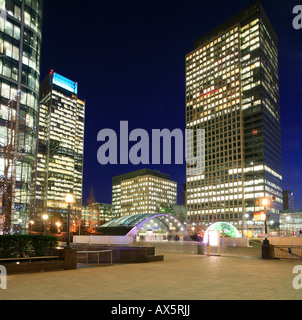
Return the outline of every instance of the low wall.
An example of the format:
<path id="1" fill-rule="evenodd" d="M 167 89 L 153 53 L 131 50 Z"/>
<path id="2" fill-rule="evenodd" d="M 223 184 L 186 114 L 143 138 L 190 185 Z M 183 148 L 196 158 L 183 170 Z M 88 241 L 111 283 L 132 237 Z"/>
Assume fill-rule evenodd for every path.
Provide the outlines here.
<path id="1" fill-rule="evenodd" d="M 221 240 L 221 246 L 226 247 L 249 247 L 249 239 L 247 238 L 224 238 L 222 239 Z"/>
<path id="2" fill-rule="evenodd" d="M 133 243 L 133 239 L 132 237 L 124 236 L 74 236 L 73 239 L 73 244 L 87 244 L 92 245 L 96 244 L 105 245 L 132 245 Z"/>
<path id="3" fill-rule="evenodd" d="M 70 270 L 77 269 L 77 251 L 72 249 L 68 250 L 61 249 L 57 249 L 52 253 L 60 258 L 56 261 L 49 261 L 26 263 L 28 262 L 17 264 L 16 262 L 6 263 L 0 263 L 2 265 L 6 268 L 8 275 L 21 274 L 38 272 L 53 271 L 66 270 Z"/>
<path id="4" fill-rule="evenodd" d="M 112 250 L 112 263 L 141 263 L 159 261 L 163 261 L 165 256 L 161 255 L 155 255 L 155 249 L 153 245 L 152 247 L 146 246 L 121 246 L 123 245 L 116 246 L 112 245 L 112 246 L 96 244 L 90 245 L 81 244 L 73 245 L 74 250 L 85 252 L 86 251 L 94 251 L 96 252 L 104 250 Z"/>
<path id="5" fill-rule="evenodd" d="M 156 250 L 161 250 L 175 252 L 187 253 L 191 253 L 195 254 L 198 253 L 198 247 L 203 246 L 201 243 L 193 242 L 183 242 L 179 241 L 179 242 L 175 241 L 157 242 L 146 242 L 140 241 L 136 243 L 137 246 L 148 247 L 155 247 Z"/>
<path id="6" fill-rule="evenodd" d="M 268 239 L 270 243 L 271 244 L 275 246 L 302 246 L 302 237 L 269 237 Z"/>
<path id="7" fill-rule="evenodd" d="M 172 241 L 170 242 L 139 242 L 135 245 L 142 246 L 153 246 L 156 250 L 160 250 L 169 252 L 176 252 L 190 254 L 207 254 L 207 247 L 205 244 L 197 242 L 182 242 Z M 246 257 L 257 258 L 261 258 L 262 254 L 261 246 L 253 248 L 246 246 L 240 246 L 240 241 L 234 242 L 228 241 L 228 243 L 232 245 L 228 246 L 226 245 L 227 241 L 224 241 L 220 248 L 220 255 L 225 256 Z M 218 254 L 218 248 L 212 247 L 211 252 L 213 255 Z M 246 243 L 246 239 L 243 243 L 244 244 Z"/>

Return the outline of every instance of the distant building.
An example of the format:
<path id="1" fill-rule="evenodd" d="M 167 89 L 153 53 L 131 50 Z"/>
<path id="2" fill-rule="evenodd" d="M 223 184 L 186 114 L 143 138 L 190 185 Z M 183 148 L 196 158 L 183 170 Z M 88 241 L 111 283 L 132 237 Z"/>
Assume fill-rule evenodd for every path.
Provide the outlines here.
<path id="1" fill-rule="evenodd" d="M 112 183 L 112 202 L 114 215 L 118 217 L 123 216 L 134 215 L 144 213 L 154 213 L 158 212 L 158 206 L 164 203 L 171 204 L 177 204 L 177 182 L 172 181 L 169 175 L 147 169 L 143 169 L 137 171 L 114 177 Z"/>
<path id="2" fill-rule="evenodd" d="M 75 202 L 72 209 L 79 214 L 82 209 L 82 192 L 83 170 L 84 136 L 85 106 L 85 101 L 78 98 L 78 84 L 52 71 L 42 83 L 40 89 L 40 111 L 38 137 L 38 147 L 36 181 L 36 207 L 38 212 L 55 212 L 56 210 L 67 209 L 67 205 L 65 201 L 66 194 L 70 193 L 74 194 Z"/>
<path id="3" fill-rule="evenodd" d="M 186 184 L 183 184 L 182 199 L 182 205 L 186 206 L 187 202 L 187 195 Z"/>
<path id="4" fill-rule="evenodd" d="M 109 222 L 115 218 L 112 211 L 112 206 L 111 204 L 99 203 L 92 203 L 91 205 L 85 206 L 82 207 L 81 226 L 82 227 L 89 228 L 89 227 L 93 228 L 97 228 L 108 222 Z"/>
<path id="5" fill-rule="evenodd" d="M 283 193 L 283 210 L 294 210 L 294 194 L 293 192 L 288 190 L 284 190 Z"/>
<path id="6" fill-rule="evenodd" d="M 280 235 L 288 236 L 297 235 L 302 236 L 302 209 L 298 210 L 286 210 L 280 211 Z"/>

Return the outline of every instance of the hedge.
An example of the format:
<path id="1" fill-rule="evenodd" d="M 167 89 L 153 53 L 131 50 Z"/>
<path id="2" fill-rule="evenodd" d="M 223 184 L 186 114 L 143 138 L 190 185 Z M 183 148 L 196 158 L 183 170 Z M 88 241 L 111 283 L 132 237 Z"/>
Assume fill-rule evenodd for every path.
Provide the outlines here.
<path id="1" fill-rule="evenodd" d="M 52 236 L 34 235 L 4 235 L 0 237 L 0 258 L 4 259 L 8 258 L 31 257 L 37 257 L 50 255 L 52 250 L 58 246 L 58 241 L 57 237 Z"/>

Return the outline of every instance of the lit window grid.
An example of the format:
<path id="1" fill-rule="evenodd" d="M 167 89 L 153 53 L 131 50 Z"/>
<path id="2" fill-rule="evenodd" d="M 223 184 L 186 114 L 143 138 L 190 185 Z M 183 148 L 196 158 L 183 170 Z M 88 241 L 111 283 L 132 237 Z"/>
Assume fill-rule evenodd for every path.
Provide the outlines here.
<path id="1" fill-rule="evenodd" d="M 6 56 L 5 63 L 0 62 L 0 94 L 2 98 L 2 102 L 13 98 L 17 91 L 17 83 L 20 82 L 22 94 L 20 102 L 22 107 L 26 110 L 21 120 L 23 126 L 25 124 L 27 134 L 19 133 L 18 142 L 22 151 L 29 155 L 36 155 L 35 142 L 36 137 L 28 133 L 38 124 L 37 115 L 39 104 L 38 104 L 40 56 L 41 40 L 41 21 L 42 11 L 40 5 L 41 1 L 34 0 L 27 3 L 26 11 L 22 13 L 21 2 L 16 2 L 8 10 L 6 6 L 7 2 L 1 0 L 0 8 L 5 14 L 0 16 L 0 31 L 4 33 L 4 38 L 0 38 L 0 54 Z M 16 179 L 13 183 L 22 187 L 17 188 L 14 194 L 12 219 L 13 225 L 21 217 L 26 225 L 30 212 L 31 196 L 29 193 L 32 188 L 32 164 L 29 156 L 22 161 L 17 161 L 16 172 Z M 24 42 L 26 46 L 20 43 L 21 27 L 21 17 L 23 14 L 25 18 L 24 35 Z M 5 109 L 7 109 L 7 103 L 0 106 L 0 118 L 5 119 Z M 19 72 L 19 61 L 22 61 L 22 84 Z M 3 127 L 0 127 L 0 139 L 3 143 L 5 136 L 2 131 Z M 21 44 L 23 48 L 23 56 L 20 56 L 20 48 Z M 25 66 L 29 68 L 26 71 Z"/>
<path id="2" fill-rule="evenodd" d="M 187 113 L 187 124 L 192 128 L 197 129 L 198 120 L 203 119 L 202 126 L 207 131 L 212 127 L 212 116 L 207 116 L 214 112 L 224 114 L 230 113 L 229 109 L 233 106 L 233 110 L 238 110 L 240 101 L 239 52 L 239 35 L 237 27 L 229 32 L 230 37 L 226 39 L 226 46 L 222 46 L 222 53 L 227 49 L 231 48 L 231 53 L 229 56 L 219 59 L 214 64 L 215 56 L 214 52 L 221 52 L 213 47 L 219 45 L 223 36 L 219 37 L 218 39 L 198 50 L 201 56 L 196 55 L 192 60 L 193 68 L 188 62 L 186 70 L 190 70 L 187 76 L 187 110 L 193 109 L 192 116 Z M 203 214 L 207 211 L 209 215 L 215 212 L 211 207 L 217 207 L 217 201 L 224 201 L 219 197 L 215 197 L 199 199 L 190 200 L 190 194 L 192 190 L 189 186 L 188 190 L 188 207 L 194 208 L 195 214 Z M 242 194 L 230 195 L 230 199 L 237 201 L 238 205 L 242 205 L 242 201 L 236 200 L 242 198 Z M 239 126 L 236 122 L 231 126 L 230 131 L 238 128 L 243 121 L 239 114 L 238 122 Z M 220 78 L 220 87 L 215 86 L 214 71 Z M 227 154 L 225 156 L 229 157 L 229 151 L 227 144 L 219 147 Z M 235 154 L 236 157 L 242 158 L 242 151 L 240 147 Z M 207 167 L 202 180 L 199 180 L 199 184 L 204 182 L 208 174 Z M 187 145 L 192 155 L 197 150 L 191 145 Z M 202 205 L 196 204 L 202 202 L 206 203 L 207 210 L 201 210 Z M 193 187 L 193 194 L 200 195 L 197 191 L 199 186 Z M 212 149 L 212 144 L 206 143 L 206 150 Z M 220 174 L 221 170 L 212 172 L 212 167 L 210 175 Z M 202 59 L 201 67 L 197 65 L 198 59 Z M 201 90 L 199 84 L 203 84 L 208 83 L 208 87 L 202 86 Z M 194 74 L 198 76 L 194 80 L 189 81 Z M 192 212 L 188 208 L 188 215 L 190 216 Z M 234 212 L 239 211 L 239 208 L 234 208 Z M 242 132 L 238 132 L 240 137 Z M 226 169 L 228 175 L 228 168 L 222 168 Z M 233 145 L 231 149 L 233 154 Z M 223 211 L 228 208 L 222 208 Z M 191 60 L 187 58 L 187 62 Z"/>
<path id="3" fill-rule="evenodd" d="M 64 205 L 64 196 L 72 190 L 80 206 L 82 199 L 82 172 L 75 171 L 75 165 L 82 167 L 83 163 L 84 133 L 84 121 L 77 121 L 79 113 L 84 120 L 85 102 L 75 97 L 77 96 L 68 97 L 54 89 L 52 95 L 53 101 L 51 116 L 46 115 L 47 105 L 42 103 L 42 117 L 40 117 L 40 127 L 47 128 L 50 132 L 41 132 L 41 140 L 45 142 L 45 139 L 48 134 L 52 140 L 59 142 L 61 148 L 65 148 L 69 150 L 73 150 L 72 153 L 78 154 L 75 158 L 70 156 L 54 155 L 48 163 L 48 169 L 46 169 L 46 161 L 38 166 L 38 171 L 42 172 L 48 170 L 49 174 L 47 191 L 43 184 L 46 182 L 38 178 L 37 183 L 39 191 L 37 191 L 38 195 L 47 202 L 47 206 L 53 206 Z M 38 154 L 38 158 L 44 158 L 43 154 Z M 61 106 L 64 101 L 64 107 Z"/>
<path id="4" fill-rule="evenodd" d="M 193 109 L 193 113 L 187 113 L 187 128 L 198 128 L 198 125 L 203 124 L 210 120 L 212 117 L 208 115 L 206 103 L 200 101 L 198 94 L 199 93 L 193 90 L 199 87 L 198 81 L 202 79 L 200 75 L 205 72 L 205 69 L 198 71 L 198 52 L 202 53 L 203 61 L 203 67 L 207 67 L 206 72 L 212 67 L 208 67 L 209 63 L 213 67 L 214 50 L 212 46 L 220 40 L 220 38 L 205 46 L 200 48 L 195 52 L 187 57 L 187 63 L 192 59 L 192 64 L 187 64 L 187 87 L 191 85 L 191 98 L 196 99 L 192 101 L 190 98 L 187 102 L 187 108 Z M 251 90 L 260 85 L 260 81 L 253 80 L 254 72 L 261 67 L 259 56 L 251 60 L 250 57 L 251 52 L 260 46 L 259 29 L 259 18 L 241 29 L 241 50 L 245 49 L 249 47 L 248 55 L 241 55 L 241 71 L 240 73 L 241 81 L 238 91 L 246 91 Z M 243 194 L 227 196 L 226 200 L 242 198 L 244 199 L 267 195 L 268 196 L 276 195 L 276 202 L 282 203 L 281 189 L 280 186 L 274 185 L 272 189 L 271 186 L 263 185 L 254 187 L 255 194 L 246 192 Z M 205 91 L 206 95 L 212 94 L 212 99 L 208 103 L 212 108 L 216 107 L 215 112 L 218 111 L 217 105 L 222 110 L 222 104 L 226 105 L 227 100 L 221 95 L 221 89 L 215 91 L 213 86 Z M 252 97 L 243 101 L 243 110 L 253 106 L 265 104 L 265 101 L 257 100 L 257 101 Z M 190 211 L 188 208 L 188 215 L 195 214 L 205 214 L 206 210 Z M 219 209 L 217 210 L 208 210 L 208 214 L 214 214 L 221 211 L 224 212 L 225 208 Z M 274 46 L 271 45 L 273 53 L 275 56 L 273 61 L 277 61 L 277 52 Z M 194 110 L 200 111 L 199 107 L 202 107 L 204 112 L 194 116 Z M 224 196 L 213 197 L 211 200 L 225 200 Z M 220 101 L 215 103 L 214 94 L 219 94 Z M 278 121 L 278 113 L 274 113 L 273 110 L 269 110 Z M 210 49 L 210 57 L 206 58 L 206 49 Z M 194 200 L 189 200 L 188 203 L 199 202 L 197 198 Z M 243 212 L 244 208 L 234 208 L 234 212 L 238 211 L 238 209 Z M 193 189 L 193 194 L 201 195 Z M 277 93 L 279 88 L 275 86 L 275 93 Z M 272 172 L 273 175 L 278 176 L 277 172 Z M 202 193 L 202 197 L 206 197 L 206 193 Z M 236 92 L 237 97 L 240 97 L 240 93 Z M 270 168 L 266 167 L 267 171 L 272 171 Z M 256 209 L 255 208 L 245 208 L 248 210 Z M 259 191 L 264 191 L 265 188 L 266 192 L 259 193 Z M 278 70 L 275 63 L 275 71 Z M 224 190 L 218 193 L 224 194 Z M 213 204 L 208 207 L 216 207 Z M 273 213 L 277 211 L 272 208 Z M 217 74 L 224 74 L 221 71 Z M 265 25 L 260 28 L 265 29 Z M 266 34 L 270 37 L 268 33 L 266 29 Z M 266 43 L 266 48 L 270 48 Z M 224 66 L 229 66 L 229 62 Z M 214 72 L 218 72 L 217 67 Z M 237 74 L 239 69 L 235 69 Z M 230 103 L 228 103 L 228 107 L 231 107 Z M 227 38 L 226 43 L 230 42 Z M 207 149 L 212 146 L 206 146 Z M 282 179 L 280 174 L 278 178 Z M 228 56 L 226 60 L 230 60 Z M 197 66 L 197 70 L 193 69 Z M 269 71 L 265 73 L 269 75 Z M 271 181 L 267 181 L 268 185 Z M 228 45 L 225 45 L 226 50 Z M 229 40 L 235 40 L 233 38 Z"/>
<path id="5" fill-rule="evenodd" d="M 115 212 L 123 216 L 144 213 L 155 213 L 159 204 L 170 203 L 172 204 L 177 203 L 177 183 L 170 180 L 166 180 L 151 176 L 144 176 L 122 181 L 120 185 L 116 186 L 113 186 L 112 202 Z"/>
<path id="6" fill-rule="evenodd" d="M 289 210 L 287 211 L 281 211 L 280 214 L 280 231 L 281 235 L 285 235 L 292 236 L 294 232 L 300 235 L 300 231 L 302 231 L 302 211 L 300 210 Z"/>

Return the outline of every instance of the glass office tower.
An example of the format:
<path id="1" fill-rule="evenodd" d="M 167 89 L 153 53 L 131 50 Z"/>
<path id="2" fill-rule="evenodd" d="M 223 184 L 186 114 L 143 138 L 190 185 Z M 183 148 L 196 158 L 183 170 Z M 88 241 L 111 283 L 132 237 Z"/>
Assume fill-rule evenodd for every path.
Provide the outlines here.
<path id="1" fill-rule="evenodd" d="M 187 216 L 189 223 L 203 230 L 214 222 L 221 221 L 231 222 L 238 227 L 243 225 L 245 217 L 253 218 L 253 213 L 263 210 L 258 200 L 262 197 L 271 197 L 271 207 L 269 213 L 272 219 L 278 220 L 278 213 L 282 208 L 282 186 L 281 143 L 277 37 L 265 12 L 259 1 L 257 1 L 196 41 L 194 50 L 186 56 L 186 119 L 187 129 L 205 129 L 206 141 L 205 171 L 202 175 L 196 176 L 187 175 Z M 191 153 L 197 156 L 196 141 L 190 148 Z"/>
<path id="2" fill-rule="evenodd" d="M 11 228 L 18 229 L 27 225 L 33 199 L 31 198 L 33 169 L 35 165 L 39 102 L 40 62 L 43 0 L 0 0 L 0 97 L 1 101 L 0 108 L 0 233 L 5 229 L 8 233 Z"/>
<path id="3" fill-rule="evenodd" d="M 65 202 L 65 196 L 71 192 L 74 196 L 75 201 L 72 209 L 80 218 L 82 207 L 83 162 L 84 144 L 85 106 L 85 101 L 78 98 L 78 84 L 55 72 L 53 70 L 41 84 L 40 93 L 40 109 L 38 143 L 37 172 L 35 177 L 36 181 L 36 211 L 34 219 L 38 221 L 45 212 L 51 215 L 57 215 L 59 220 L 63 213 L 66 213 L 67 205 Z"/>

